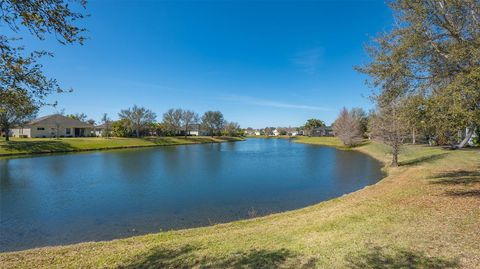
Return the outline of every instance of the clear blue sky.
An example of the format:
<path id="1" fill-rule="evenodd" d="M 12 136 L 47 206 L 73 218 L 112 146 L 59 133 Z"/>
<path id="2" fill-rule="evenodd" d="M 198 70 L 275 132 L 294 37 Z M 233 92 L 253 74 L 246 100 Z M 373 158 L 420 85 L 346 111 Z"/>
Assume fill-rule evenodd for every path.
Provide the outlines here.
<path id="1" fill-rule="evenodd" d="M 284 2 L 218 1 L 213 2 L 115 1 L 92 1 L 88 5 L 87 10 L 92 16 L 83 22 L 88 31 L 89 39 L 84 46 L 61 46 L 52 39 L 40 42 L 28 37 L 25 41 L 28 48 L 45 49 L 55 51 L 55 58 L 45 61 L 47 72 L 59 80 L 63 86 L 75 88 L 73 93 L 51 95 L 50 99 L 59 101 L 58 109 L 64 108 L 66 113 L 84 113 L 97 121 L 105 111 L 115 120 L 119 110 L 136 104 L 152 109 L 161 121 L 162 113 L 173 107 L 196 110 L 200 114 L 207 110 L 221 110 L 227 120 L 239 122 L 242 127 L 287 126 L 299 126 L 309 118 L 319 118 L 330 124 L 343 106 L 370 108 L 371 104 L 367 97 L 371 91 L 364 83 L 366 77 L 353 71 L 353 66 L 365 63 L 368 59 L 362 48 L 370 37 L 389 27 L 392 22 L 391 13 L 383 1 L 349 1 Z M 46 107 L 41 110 L 40 115 L 50 114 L 57 109 Z"/>

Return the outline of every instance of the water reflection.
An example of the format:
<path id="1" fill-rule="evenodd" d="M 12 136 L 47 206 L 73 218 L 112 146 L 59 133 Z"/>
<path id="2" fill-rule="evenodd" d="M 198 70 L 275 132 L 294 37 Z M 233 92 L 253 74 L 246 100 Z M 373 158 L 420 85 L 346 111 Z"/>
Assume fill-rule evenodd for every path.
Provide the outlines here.
<path id="1" fill-rule="evenodd" d="M 52 245 L 94 240 L 105 240 L 168 229 L 174 229 L 206 225 L 249 217 L 252 210 L 258 215 L 298 208 L 353 191 L 375 182 L 382 176 L 379 163 L 369 157 L 353 151 L 339 151 L 332 148 L 303 145 L 280 139 L 250 139 L 246 142 L 196 145 L 46 156 L 30 158 L 0 160 L 0 251 L 15 250 L 47 245 Z"/>

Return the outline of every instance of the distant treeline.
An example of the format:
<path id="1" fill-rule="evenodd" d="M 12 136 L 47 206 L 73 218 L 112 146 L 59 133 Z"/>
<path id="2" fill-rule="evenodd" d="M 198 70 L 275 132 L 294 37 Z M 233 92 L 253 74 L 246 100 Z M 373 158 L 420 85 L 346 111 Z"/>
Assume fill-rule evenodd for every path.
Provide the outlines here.
<path id="1" fill-rule="evenodd" d="M 138 137 L 143 136 L 179 136 L 200 135 L 217 136 L 221 135 L 230 136 L 240 136 L 243 134 L 238 123 L 225 121 L 223 114 L 219 111 L 207 111 L 200 118 L 199 114 L 191 110 L 177 109 L 170 109 L 164 113 L 161 122 L 156 121 L 157 115 L 149 109 L 135 105 L 133 107 L 119 111 L 119 120 L 113 121 L 109 118 L 107 114 L 104 114 L 101 120 L 101 127 L 103 131 L 103 136 L 108 136 L 127 137 L 134 136 Z"/>

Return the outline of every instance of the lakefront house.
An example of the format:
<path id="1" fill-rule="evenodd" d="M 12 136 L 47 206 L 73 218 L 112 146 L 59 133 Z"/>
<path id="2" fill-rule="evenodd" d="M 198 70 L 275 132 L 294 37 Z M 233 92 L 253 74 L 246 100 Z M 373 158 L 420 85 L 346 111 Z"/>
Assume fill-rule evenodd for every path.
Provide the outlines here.
<path id="1" fill-rule="evenodd" d="M 11 130 L 11 137 L 36 138 L 68 137 L 78 137 L 91 136 L 95 126 L 85 122 L 58 114 L 54 114 L 35 119 L 26 124 L 21 126 L 17 126 Z"/>

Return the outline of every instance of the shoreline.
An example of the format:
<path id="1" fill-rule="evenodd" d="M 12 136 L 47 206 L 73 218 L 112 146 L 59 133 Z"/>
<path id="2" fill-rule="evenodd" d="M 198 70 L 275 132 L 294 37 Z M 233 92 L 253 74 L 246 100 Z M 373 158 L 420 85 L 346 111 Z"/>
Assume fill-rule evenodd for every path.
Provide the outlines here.
<path id="1" fill-rule="evenodd" d="M 474 247 L 480 238 L 475 232 L 480 228 L 480 201 L 473 196 L 452 196 L 460 191 L 473 194 L 480 181 L 478 150 L 468 151 L 446 151 L 441 149 L 418 146 L 408 146 L 401 158 L 401 166 L 397 168 L 387 168 L 388 175 L 376 183 L 348 194 L 299 209 L 211 226 L 155 233 L 108 241 L 82 243 L 70 245 L 37 248 L 21 251 L 0 253 L 0 261 L 7 266 L 20 268 L 35 265 L 42 267 L 56 266 L 63 267 L 106 267 L 110 268 L 125 267 L 238 267 L 236 258 L 252 267 L 258 266 L 277 255 L 284 255 L 280 264 L 286 267 L 293 267 L 309 264 L 313 258 L 315 267 L 347 267 L 350 256 L 368 260 L 365 255 L 399 255 L 413 251 L 421 260 L 445 261 L 468 269 L 480 265 L 480 250 Z M 384 147 L 376 143 L 370 143 L 354 149 L 367 154 L 385 164 L 387 159 Z M 462 176 L 468 185 L 461 185 L 447 183 Z M 253 252 L 260 259 L 260 264 L 247 259 Z M 315 141 L 317 145 L 328 146 L 329 141 Z M 462 253 L 462 262 L 457 264 L 458 253 Z M 457 175 L 458 168 L 461 173 Z"/>
<path id="2" fill-rule="evenodd" d="M 26 152 L 22 152 L 0 153 L 0 159 L 10 159 L 34 156 L 54 154 L 70 153 L 94 151 L 103 151 L 123 149 L 148 148 L 155 147 L 171 146 L 215 143 L 236 142 L 244 141 L 246 139 L 239 137 L 203 137 L 187 137 L 186 139 L 183 137 L 148 137 L 145 139 L 145 143 L 151 142 L 151 144 L 142 144 L 144 145 L 137 144 L 131 145 L 107 146 L 99 147 L 77 148 L 47 150 L 43 150 Z M 86 138 L 70 138 L 54 139 L 44 138 L 33 140 L 25 139 L 21 139 L 12 140 L 13 143 L 39 144 L 46 143 L 63 143 L 68 144 L 68 142 L 78 140 L 80 139 L 87 142 L 90 139 L 100 140 L 97 138 L 84 137 Z M 123 140 L 125 141 L 129 139 L 143 139 L 141 138 L 102 138 L 104 142 Z M 172 141 L 166 141 L 166 143 L 161 142 L 157 144 L 148 140 L 150 138 L 160 140 L 164 139 Z M 6 141 L 0 141 L 0 148 L 5 147 Z"/>

